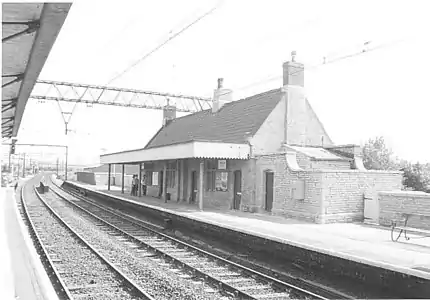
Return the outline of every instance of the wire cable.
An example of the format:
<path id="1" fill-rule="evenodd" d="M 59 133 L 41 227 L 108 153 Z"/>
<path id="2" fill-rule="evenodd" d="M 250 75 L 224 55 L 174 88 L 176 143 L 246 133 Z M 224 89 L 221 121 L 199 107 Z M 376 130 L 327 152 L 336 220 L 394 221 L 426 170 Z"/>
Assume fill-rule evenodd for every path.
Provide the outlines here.
<path id="1" fill-rule="evenodd" d="M 323 62 L 318 64 L 301 69 L 291 73 L 288 75 L 294 75 L 298 73 L 303 72 L 306 70 L 313 70 L 329 64 L 331 64 L 360 55 L 373 51 L 391 46 L 398 43 L 404 41 L 404 38 L 399 40 L 389 42 L 376 46 L 372 48 L 366 48 L 358 52 L 346 55 L 327 61 L 325 56 L 323 59 Z M 239 91 L 248 89 L 252 87 L 266 83 L 283 78 L 283 75 L 275 75 L 273 76 L 266 77 L 266 78 L 244 86 L 233 89 L 236 91 Z M 367 42 L 362 45 L 366 46 L 370 43 Z"/>
<path id="2" fill-rule="evenodd" d="M 108 85 L 128 72 L 137 65 L 154 53 L 160 49 L 172 40 L 177 37 L 197 23 L 203 19 L 207 16 L 213 13 L 223 2 L 224 1 L 219 1 L 213 8 L 192 22 L 169 38 L 149 52 L 139 59 L 133 63 L 123 71 L 119 74 L 112 78 L 106 85 Z"/>

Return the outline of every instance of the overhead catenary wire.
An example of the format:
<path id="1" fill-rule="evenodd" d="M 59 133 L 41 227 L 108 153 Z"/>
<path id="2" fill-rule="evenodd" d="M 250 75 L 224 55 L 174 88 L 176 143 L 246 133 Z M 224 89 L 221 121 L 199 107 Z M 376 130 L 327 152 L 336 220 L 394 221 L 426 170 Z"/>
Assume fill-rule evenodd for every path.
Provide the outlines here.
<path id="1" fill-rule="evenodd" d="M 289 75 L 293 75 L 297 74 L 306 70 L 312 70 L 317 69 L 323 66 L 331 64 L 347 59 L 373 51 L 388 47 L 401 42 L 406 39 L 397 39 L 399 40 L 392 41 L 370 48 L 366 48 L 354 53 L 346 55 L 341 56 L 331 60 L 327 60 L 326 57 L 323 57 L 323 62 L 321 63 L 300 69 L 289 74 Z M 240 91 L 248 89 L 252 87 L 267 83 L 276 80 L 283 78 L 283 75 L 273 75 L 257 81 L 234 89 L 236 91 Z M 363 43 L 363 46 L 367 46 L 370 42 L 365 42 L 367 43 Z"/>
<path id="2" fill-rule="evenodd" d="M 199 17 L 179 31 L 168 38 L 163 42 L 157 46 L 152 50 L 134 62 L 128 67 L 123 71 L 111 79 L 106 85 L 108 85 L 122 76 L 128 72 L 137 65 L 167 44 L 172 40 L 177 37 L 197 23 L 206 17 L 211 14 L 217 9 L 220 7 L 223 2 L 223 0 L 221 0 L 210 10 L 205 13 Z"/>

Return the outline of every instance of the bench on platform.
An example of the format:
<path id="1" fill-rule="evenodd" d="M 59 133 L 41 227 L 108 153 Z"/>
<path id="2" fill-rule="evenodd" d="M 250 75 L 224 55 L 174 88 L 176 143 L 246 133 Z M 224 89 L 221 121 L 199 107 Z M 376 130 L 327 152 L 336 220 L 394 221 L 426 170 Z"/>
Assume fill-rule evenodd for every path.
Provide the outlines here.
<path id="1" fill-rule="evenodd" d="M 43 194 L 49 192 L 49 186 L 45 186 L 42 181 L 41 183 L 40 181 L 40 184 L 38 188 L 37 186 L 37 191 L 41 194 Z"/>
<path id="2" fill-rule="evenodd" d="M 420 235 L 424 235 L 430 238 L 430 230 L 423 229 L 415 227 L 408 226 L 408 221 L 413 217 L 417 217 L 421 220 L 430 220 L 430 215 L 419 214 L 415 213 L 400 213 L 395 216 L 398 218 L 391 220 L 391 238 L 393 242 L 398 241 L 403 232 L 406 240 L 411 239 L 407 236 L 407 232 L 412 232 Z M 399 230 L 398 236 L 395 238 L 394 230 Z M 402 222 L 404 224 L 398 224 Z"/>

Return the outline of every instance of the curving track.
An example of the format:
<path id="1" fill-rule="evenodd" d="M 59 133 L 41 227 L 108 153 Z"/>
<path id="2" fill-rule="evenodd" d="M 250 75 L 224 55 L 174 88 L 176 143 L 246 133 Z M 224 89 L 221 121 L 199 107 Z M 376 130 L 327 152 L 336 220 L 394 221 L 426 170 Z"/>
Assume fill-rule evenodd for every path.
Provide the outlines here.
<path id="1" fill-rule="evenodd" d="M 141 289 L 132 281 L 113 265 L 67 224 L 67 220 L 62 219 L 38 194 L 33 185 L 38 184 L 41 177 L 40 175 L 27 182 L 21 189 L 21 200 L 18 204 L 19 209 L 28 226 L 33 240 L 59 296 L 62 299 L 155 299 Z"/>
<path id="2" fill-rule="evenodd" d="M 180 274 L 181 278 L 197 282 L 203 281 L 209 283 L 214 288 L 240 299 L 326 299 L 325 297 L 281 281 L 219 257 L 154 230 L 143 222 L 96 203 L 77 193 L 63 190 L 52 181 L 51 189 L 63 200 L 89 215 L 97 227 L 111 235 L 118 237 L 131 248 L 138 249 L 145 256 L 157 261 L 159 265 L 170 266 L 171 271 Z"/>

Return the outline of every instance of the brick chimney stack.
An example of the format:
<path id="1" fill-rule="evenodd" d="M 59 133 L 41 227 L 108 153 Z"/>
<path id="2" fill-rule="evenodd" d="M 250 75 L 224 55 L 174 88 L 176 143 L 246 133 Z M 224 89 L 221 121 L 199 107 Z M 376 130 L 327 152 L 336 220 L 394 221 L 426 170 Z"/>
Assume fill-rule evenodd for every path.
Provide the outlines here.
<path id="1" fill-rule="evenodd" d="M 304 87 L 304 65 L 295 61 L 296 51 L 292 51 L 291 55 L 292 57 L 291 61 L 283 63 L 283 84 L 284 86 L 288 85 L 299 86 Z"/>
<path id="2" fill-rule="evenodd" d="M 233 91 L 230 89 L 223 88 L 223 78 L 219 78 L 218 81 L 217 89 L 214 90 L 214 93 L 212 107 L 212 112 L 215 113 L 219 111 L 222 107 L 225 104 L 233 101 Z"/>

